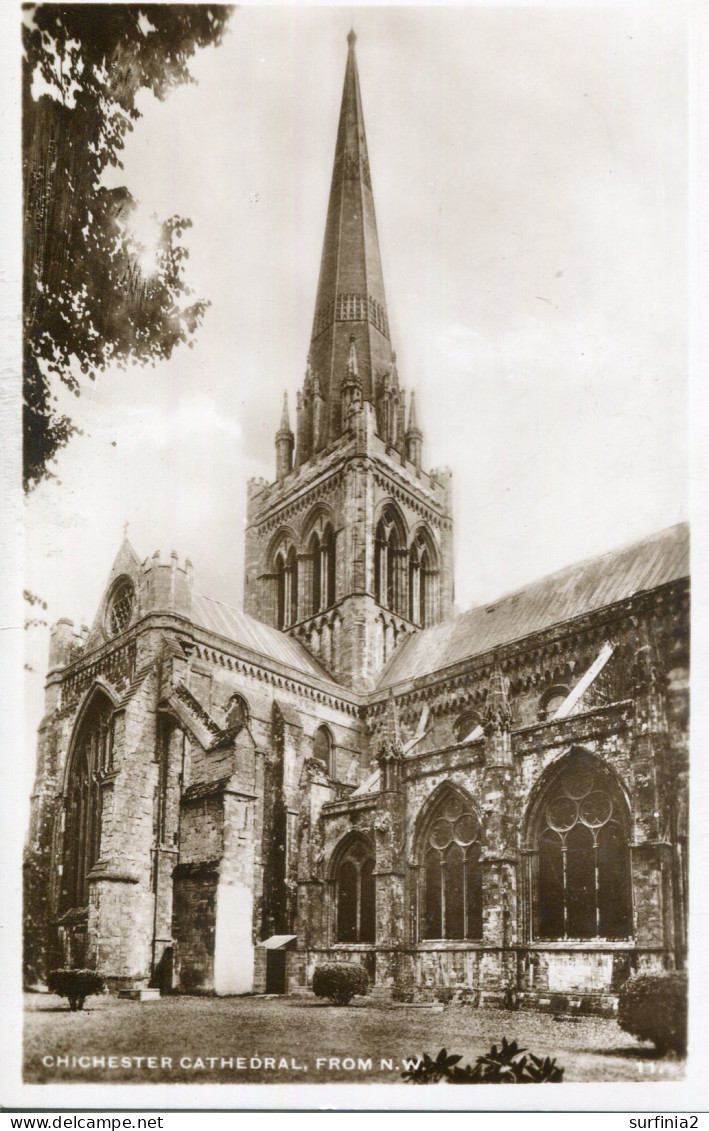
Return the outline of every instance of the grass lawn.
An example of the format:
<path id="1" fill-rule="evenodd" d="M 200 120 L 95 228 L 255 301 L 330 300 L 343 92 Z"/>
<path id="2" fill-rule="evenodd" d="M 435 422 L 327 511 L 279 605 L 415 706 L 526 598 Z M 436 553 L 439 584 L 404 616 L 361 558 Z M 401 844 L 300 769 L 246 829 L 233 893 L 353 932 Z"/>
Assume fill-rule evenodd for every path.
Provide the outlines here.
<path id="1" fill-rule="evenodd" d="M 577 1018 L 555 1021 L 552 1015 L 483 1009 L 457 1004 L 426 1009 L 357 1000 L 345 1008 L 310 999 L 249 997 L 235 998 L 174 997 L 142 1003 L 107 997 L 89 998 L 82 1012 L 70 1013 L 66 1001 L 46 994 L 31 994 L 26 997 L 24 1078 L 29 1084 L 80 1081 L 86 1083 L 302 1083 L 401 1082 L 402 1058 L 436 1053 L 443 1046 L 470 1062 L 506 1035 L 537 1055 L 551 1055 L 565 1071 L 564 1081 L 665 1081 L 683 1078 L 683 1062 L 657 1056 L 652 1046 L 640 1044 L 607 1018 Z M 249 1066 L 250 1058 L 272 1058 L 274 1065 Z M 136 1062 L 139 1057 L 155 1059 L 153 1064 Z M 83 1066 L 71 1058 L 90 1057 Z M 91 1061 L 104 1057 L 104 1067 Z M 222 1067 L 221 1058 L 234 1064 Z M 108 1057 L 119 1058 L 110 1067 Z M 56 1064 L 67 1056 L 69 1064 Z"/>

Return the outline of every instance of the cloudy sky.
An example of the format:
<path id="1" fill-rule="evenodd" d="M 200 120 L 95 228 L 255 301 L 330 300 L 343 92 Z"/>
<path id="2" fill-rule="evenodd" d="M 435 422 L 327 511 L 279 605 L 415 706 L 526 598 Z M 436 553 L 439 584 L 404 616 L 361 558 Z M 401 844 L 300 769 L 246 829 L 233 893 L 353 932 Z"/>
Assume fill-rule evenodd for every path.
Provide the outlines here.
<path id="1" fill-rule="evenodd" d="M 48 601 L 48 619 L 92 620 L 125 524 L 140 556 L 174 549 L 193 560 L 199 590 L 237 605 L 241 602 L 246 479 L 274 474 L 273 440 L 284 388 L 294 404 L 308 350 L 350 22 L 354 25 L 391 328 L 402 382 L 417 393 L 427 466 L 448 464 L 454 471 L 458 605 L 464 609 L 591 554 L 600 553 L 688 517 L 686 282 L 687 181 L 685 24 L 680 8 L 261 8 L 236 10 L 223 46 L 201 52 L 191 66 L 199 84 L 175 91 L 163 104 L 146 96 L 118 178 L 140 202 L 144 221 L 179 213 L 191 217 L 189 277 L 197 293 L 212 302 L 194 348 L 154 368 L 105 373 L 71 408 L 84 431 L 59 458 L 58 477 L 33 493 L 26 509 L 26 586 Z M 30 640 L 29 713 L 35 723 L 46 662 L 47 635 L 37 631 Z"/>

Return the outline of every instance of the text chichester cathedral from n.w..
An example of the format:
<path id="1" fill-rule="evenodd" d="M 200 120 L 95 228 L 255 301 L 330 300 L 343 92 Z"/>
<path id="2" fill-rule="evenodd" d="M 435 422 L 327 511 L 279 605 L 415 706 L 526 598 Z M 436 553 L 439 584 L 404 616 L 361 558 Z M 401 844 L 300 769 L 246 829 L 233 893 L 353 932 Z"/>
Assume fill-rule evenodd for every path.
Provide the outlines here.
<path id="1" fill-rule="evenodd" d="M 390 337 L 355 52 L 351 32 L 310 350 L 293 433 L 286 403 L 276 438 L 276 479 L 249 481 L 243 613 L 199 593 L 190 561 L 139 559 L 126 538 L 118 553 L 92 628 L 80 635 L 66 619 L 53 626 L 25 868 L 25 961 L 27 982 L 40 985 L 58 964 L 97 968 L 113 989 L 133 992 L 309 992 L 315 965 L 356 960 L 367 969 L 374 994 L 414 1001 L 456 995 L 465 1000 L 544 1007 L 559 993 L 590 1009 L 605 1010 L 631 972 L 683 967 L 686 958 L 689 608 L 688 532 L 678 525 L 616 552 L 572 566 L 484 607 L 454 613 L 451 473 L 422 467 L 423 434 L 413 392 L 406 399 Z"/>

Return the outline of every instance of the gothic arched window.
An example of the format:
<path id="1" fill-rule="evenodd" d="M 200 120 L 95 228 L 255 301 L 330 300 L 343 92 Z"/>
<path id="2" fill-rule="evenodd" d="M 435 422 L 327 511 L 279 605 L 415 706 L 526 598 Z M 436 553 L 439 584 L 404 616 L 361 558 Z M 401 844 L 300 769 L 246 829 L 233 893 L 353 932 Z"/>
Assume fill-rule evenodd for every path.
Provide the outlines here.
<path id="1" fill-rule="evenodd" d="M 133 584 L 128 578 L 122 578 L 115 585 L 108 604 L 107 619 L 108 630 L 111 636 L 115 636 L 121 633 L 129 624 L 133 615 L 135 603 L 135 592 Z"/>
<path id="2" fill-rule="evenodd" d="M 276 588 L 276 607 L 277 627 L 282 630 L 287 628 L 297 620 L 298 578 L 298 566 L 295 550 L 292 546 L 287 553 L 281 551 L 276 555 L 275 564 Z"/>
<path id="3" fill-rule="evenodd" d="M 308 552 L 311 564 L 310 613 L 315 614 L 327 608 L 335 602 L 335 540 L 332 528 L 329 523 L 321 533 L 313 532 L 308 547 Z"/>
<path id="4" fill-rule="evenodd" d="M 358 837 L 347 845 L 337 867 L 335 883 L 335 905 L 336 913 L 335 938 L 337 943 L 373 943 L 375 939 L 376 904 L 374 870 L 374 855 L 368 843 Z"/>
<path id="5" fill-rule="evenodd" d="M 249 708 L 245 699 L 240 694 L 236 694 L 231 697 L 227 706 L 226 717 L 226 724 L 228 728 L 242 727 L 248 724 L 249 720 Z"/>
<path id="6" fill-rule="evenodd" d="M 375 597 L 378 603 L 391 611 L 403 615 L 407 613 L 401 609 L 404 585 L 402 574 L 403 567 L 405 575 L 405 561 L 402 567 L 401 558 L 406 558 L 405 543 L 402 550 L 402 536 L 394 511 L 391 507 L 387 507 L 377 525 L 375 536 Z"/>
<path id="7" fill-rule="evenodd" d="M 88 875 L 98 858 L 100 849 L 101 799 L 100 783 L 102 776 L 113 769 L 112 730 L 112 705 L 105 695 L 97 693 L 83 718 L 73 746 L 64 799 L 64 826 L 60 906 L 63 911 L 76 907 L 85 907 L 88 902 Z"/>
<path id="8" fill-rule="evenodd" d="M 409 550 L 409 607 L 408 614 L 411 621 L 426 628 L 436 620 L 437 600 L 437 579 L 438 575 L 436 554 L 428 531 L 422 528 L 418 532 Z"/>
<path id="9" fill-rule="evenodd" d="M 472 804 L 454 790 L 447 789 L 431 811 L 425 824 L 421 848 L 422 873 L 420 895 L 420 935 L 422 939 L 476 940 L 482 938 L 482 876 L 480 864 L 480 824 Z"/>
<path id="10" fill-rule="evenodd" d="M 327 726 L 321 725 L 315 732 L 313 739 L 313 756 L 323 763 L 329 773 L 333 775 L 333 746 L 332 737 Z"/>
<path id="11" fill-rule="evenodd" d="M 601 937 L 612 939 L 627 938 L 631 932 L 630 869 L 626 806 L 616 785 L 592 755 L 580 752 L 568 756 L 566 765 L 543 796 L 537 824 L 537 846 L 538 854 L 535 933 L 538 938 L 581 939 Z"/>

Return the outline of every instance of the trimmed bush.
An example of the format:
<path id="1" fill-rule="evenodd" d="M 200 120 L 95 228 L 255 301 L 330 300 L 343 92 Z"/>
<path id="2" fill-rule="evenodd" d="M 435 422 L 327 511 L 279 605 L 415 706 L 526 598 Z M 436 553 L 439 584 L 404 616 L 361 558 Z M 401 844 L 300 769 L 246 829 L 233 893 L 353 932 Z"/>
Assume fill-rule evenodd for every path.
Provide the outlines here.
<path id="1" fill-rule="evenodd" d="M 399 1003 L 412 1003 L 415 999 L 416 990 L 414 983 L 408 983 L 392 989 L 392 1001 Z"/>
<path id="2" fill-rule="evenodd" d="M 684 1057 L 687 1047 L 687 978 L 685 973 L 676 971 L 653 974 L 636 975 L 630 978 L 620 990 L 618 1009 L 618 1023 L 622 1029 L 632 1034 L 640 1040 L 651 1040 L 661 1054 L 672 1051 Z"/>
<path id="3" fill-rule="evenodd" d="M 316 966 L 313 977 L 313 991 L 317 997 L 327 998 L 337 1005 L 348 1005 L 355 995 L 363 995 L 367 993 L 369 986 L 369 981 L 366 971 L 358 964 L 335 963 Z"/>
<path id="4" fill-rule="evenodd" d="M 86 969 L 59 968 L 50 972 L 47 979 L 49 992 L 68 998 L 71 1011 L 82 1010 L 86 997 L 105 992 L 105 984 L 101 976 L 94 971 Z"/>

